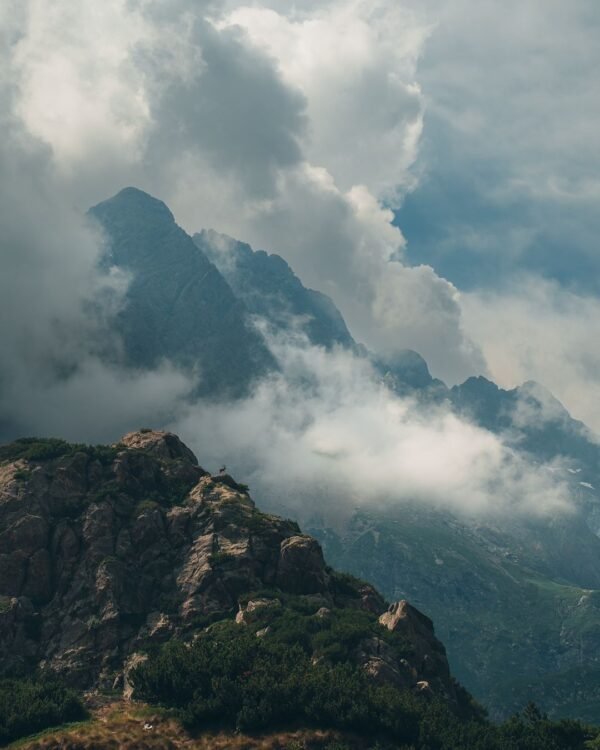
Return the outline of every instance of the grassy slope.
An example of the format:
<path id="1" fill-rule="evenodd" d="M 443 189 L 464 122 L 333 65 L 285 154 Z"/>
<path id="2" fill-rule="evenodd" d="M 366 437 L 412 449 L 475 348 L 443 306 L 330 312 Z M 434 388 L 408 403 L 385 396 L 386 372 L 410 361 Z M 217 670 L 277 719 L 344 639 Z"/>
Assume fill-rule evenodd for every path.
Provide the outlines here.
<path id="1" fill-rule="evenodd" d="M 203 734 L 194 737 L 184 730 L 181 724 L 166 713 L 144 704 L 115 701 L 94 709 L 90 720 L 82 723 L 47 731 L 39 735 L 13 743 L 10 748 L 16 750 L 54 750 L 59 747 L 65 750 L 178 750 L 182 748 L 189 750 L 317 750 L 344 748 L 360 750 L 366 747 L 364 743 L 350 735 L 331 731 L 304 730 L 300 729 L 268 734 L 249 735 L 219 732 Z M 144 729 L 145 724 L 151 724 L 152 730 Z"/>

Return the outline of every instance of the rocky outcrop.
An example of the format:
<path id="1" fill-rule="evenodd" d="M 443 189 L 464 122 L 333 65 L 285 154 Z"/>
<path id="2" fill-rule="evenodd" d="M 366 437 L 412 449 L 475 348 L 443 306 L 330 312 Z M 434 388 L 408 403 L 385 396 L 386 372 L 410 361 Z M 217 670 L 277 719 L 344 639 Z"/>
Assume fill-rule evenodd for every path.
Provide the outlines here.
<path id="1" fill-rule="evenodd" d="M 435 636 L 432 621 L 414 608 L 407 601 L 403 600 L 391 605 L 379 618 L 379 623 L 385 628 L 398 636 L 396 646 L 380 636 L 375 636 L 362 642 L 357 651 L 356 657 L 368 674 L 379 684 L 390 684 L 399 689 L 408 689 L 427 695 L 434 695 L 442 696 L 451 703 L 456 703 L 458 698 L 456 685 L 450 674 L 444 646 Z"/>
<path id="2" fill-rule="evenodd" d="M 389 607 L 388 611 L 380 616 L 379 621 L 384 627 L 400 636 L 411 644 L 412 656 L 411 660 L 413 673 L 416 680 L 416 685 L 419 690 L 431 689 L 433 684 L 436 688 L 436 692 L 445 694 L 449 697 L 454 697 L 454 686 L 448 694 L 447 688 L 451 681 L 445 647 L 435 636 L 433 624 L 431 620 L 405 600 L 401 600 Z"/>
<path id="3" fill-rule="evenodd" d="M 39 666 L 50 666 L 78 688 L 128 686 L 126 673 L 150 644 L 161 643 L 174 636 L 188 638 L 215 620 L 230 617 L 244 626 L 261 628 L 256 634 L 267 638 L 269 613 L 277 613 L 289 597 L 301 598 L 304 611 L 313 612 L 317 621 L 326 623 L 338 607 L 352 607 L 378 616 L 385 608 L 384 600 L 370 585 L 336 573 L 326 565 L 320 546 L 293 522 L 260 513 L 244 487 L 226 475 L 211 476 L 201 468 L 192 452 L 171 433 L 144 430 L 126 435 L 119 444 L 108 448 L 18 442 L 2 449 L 0 468 L 0 662 L 4 673 L 25 672 Z M 381 616 L 381 623 L 399 636 L 406 658 L 385 639 L 385 633 L 359 644 L 356 659 L 374 679 L 413 689 L 425 681 L 435 691 L 452 699 L 452 684 L 443 646 L 435 639 L 430 621 L 403 601 Z"/>
<path id="4" fill-rule="evenodd" d="M 326 589 L 327 577 L 323 555 L 321 548 L 316 540 L 307 536 L 296 535 L 288 538 L 281 543 L 276 582 L 282 588 L 298 594 L 312 594 L 321 592 Z"/>

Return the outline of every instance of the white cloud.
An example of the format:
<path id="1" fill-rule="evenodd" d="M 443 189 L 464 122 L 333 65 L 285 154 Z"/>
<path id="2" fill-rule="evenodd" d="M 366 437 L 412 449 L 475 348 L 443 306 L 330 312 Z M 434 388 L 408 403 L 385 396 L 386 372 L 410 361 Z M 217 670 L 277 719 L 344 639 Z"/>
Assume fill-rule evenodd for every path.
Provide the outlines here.
<path id="1" fill-rule="evenodd" d="M 401 258 L 404 239 L 379 201 L 393 199 L 415 181 L 413 167 L 422 126 L 423 98 L 415 77 L 417 61 L 429 29 L 396 3 L 347 0 L 307 7 L 300 13 L 279 7 L 180 3 L 171 12 L 160 4 L 111 0 L 105 4 L 28 1 L 19 39 L 9 51 L 16 87 L 15 110 L 31 134 L 48 145 L 66 197 L 82 208 L 131 182 L 163 198 L 186 228 L 213 227 L 285 256 L 306 282 L 331 294 L 347 317 L 351 328 L 369 347 L 391 349 L 415 346 L 430 360 L 434 373 L 454 382 L 483 367 L 475 348 L 464 336 L 455 289 L 426 268 L 411 270 L 389 260 Z"/>
<path id="2" fill-rule="evenodd" d="M 310 125 L 305 145 L 305 157 L 312 164 L 325 167 L 333 176 L 340 189 L 344 192 L 357 185 L 364 185 L 375 195 L 399 190 L 413 181 L 410 171 L 415 159 L 422 126 L 423 98 L 416 77 L 416 67 L 428 30 L 420 24 L 414 15 L 397 3 L 353 1 L 323 5 L 308 12 L 287 14 L 262 6 L 241 6 L 227 15 L 220 25 L 240 25 L 256 45 L 273 56 L 285 81 L 302 92 L 306 98 Z"/>
<path id="3" fill-rule="evenodd" d="M 13 26 L 4 26 L 0 38 L 0 57 L 7 65 L 0 66 L 0 121 L 4 125 L 0 145 L 0 255 L 2 266 L 0 277 L 0 432 L 12 434 L 51 434 L 74 439 L 114 439 L 122 429 L 145 418 L 169 419 L 181 395 L 190 389 L 187 379 L 166 366 L 153 373 L 136 373 L 119 368 L 119 340 L 105 325 L 121 304 L 128 280 L 123 274 L 99 270 L 104 240 L 87 222 L 66 185 L 64 173 L 84 152 L 93 160 L 96 144 L 104 154 L 103 139 L 86 132 L 86 117 L 98 115 L 98 133 L 107 123 L 106 113 L 94 109 L 94 97 L 88 93 L 92 110 L 82 113 L 81 132 L 69 131 L 66 141 L 60 133 L 52 144 L 44 137 L 56 112 L 67 121 L 71 112 L 61 94 L 50 108 L 28 110 L 30 128 L 22 121 L 29 104 L 30 83 L 37 92 L 34 98 L 40 105 L 52 91 L 51 80 L 36 79 L 36 84 L 25 70 L 44 70 L 41 59 L 29 69 L 22 56 L 30 43 L 44 40 L 38 25 L 43 18 L 52 39 L 53 24 L 66 23 L 61 33 L 76 33 L 59 7 L 35 3 L 14 9 Z M 72 89 L 72 79 L 59 64 L 55 89 L 65 85 L 75 105 L 81 92 Z M 68 136 L 78 142 L 89 134 L 95 145 L 69 150 Z M 56 56 L 50 55 L 47 71 L 54 76 Z M 22 34 L 23 28 L 31 28 L 32 38 Z"/>
<path id="4" fill-rule="evenodd" d="M 141 137 L 149 121 L 149 110 L 140 69 L 136 68 L 133 58 L 136 47 L 149 41 L 152 31 L 141 15 L 130 10 L 124 0 L 108 0 L 100 4 L 88 2 L 74 3 L 60 2 L 48 3 L 43 0 L 30 0 L 23 5 L 26 9 L 20 37 L 13 48 L 11 70 L 19 92 L 16 110 L 31 134 L 52 146 L 55 166 L 69 173 L 80 168 L 88 169 L 90 160 L 97 169 L 99 160 L 108 159 L 110 163 L 125 159 L 131 164 L 138 158 L 142 146 Z"/>
<path id="5" fill-rule="evenodd" d="M 0 151 L 3 273 L 0 280 L 4 313 L 0 329 L 6 359 L 0 369 L 2 413 L 28 431 L 58 432 L 75 439 L 101 440 L 144 421 L 172 419 L 202 456 L 217 463 L 227 455 L 266 492 L 285 492 L 285 481 L 297 487 L 311 477 L 310 489 L 377 502 L 420 500 L 471 513 L 553 511 L 569 505 L 562 487 L 512 453 L 500 440 L 443 410 L 420 412 L 409 402 L 395 398 L 377 382 L 367 364 L 344 354 L 288 345 L 278 348 L 286 374 L 260 386 L 251 399 L 237 405 L 203 405 L 183 418 L 179 406 L 190 384 L 167 366 L 153 373 L 128 373 L 97 360 L 106 333 L 86 315 L 85 300 L 118 305 L 125 281 L 98 275 L 95 264 L 102 246 L 76 210 L 131 182 L 165 199 L 188 230 L 208 225 L 284 255 L 307 283 L 329 293 L 342 309 L 357 337 L 380 351 L 414 347 L 428 358 L 435 374 L 456 381 L 486 366 L 464 329 L 463 306 L 469 311 L 470 330 L 478 339 L 482 330 L 473 323 L 474 298 L 463 301 L 456 289 L 425 265 L 410 269 L 401 263 L 405 241 L 383 199 L 393 201 L 416 180 L 414 166 L 423 120 L 424 97 L 417 82 L 417 64 L 430 27 L 394 3 L 350 0 L 306 4 L 300 13 L 273 2 L 267 6 L 209 3 L 110 0 L 106 3 L 27 0 L 0 17 L 2 27 L 2 120 L 11 123 Z M 488 333 L 480 340 L 494 365 Z M 475 116 L 464 127 L 480 128 Z"/>
<path id="6" fill-rule="evenodd" d="M 600 431 L 600 355 L 597 344 L 600 339 L 600 300 L 591 296 L 580 296 L 553 283 L 529 278 L 514 283 L 510 290 L 462 295 L 465 324 L 470 336 L 481 346 L 493 379 L 502 386 L 509 388 L 531 379 L 543 384 L 558 397 L 574 416 L 584 421 L 596 431 Z"/>
<path id="7" fill-rule="evenodd" d="M 17 424 L 21 435 L 55 436 L 75 442 L 100 443 L 113 443 L 128 431 L 148 425 L 160 425 L 172 420 L 185 409 L 187 398 L 193 387 L 193 381 L 167 363 L 152 371 L 134 371 L 107 364 L 94 357 L 86 357 L 68 377 L 40 377 L 38 373 L 25 368 L 18 369 L 1 394 L 0 407 L 4 418 L 11 424 Z"/>
<path id="8" fill-rule="evenodd" d="M 427 95 L 429 112 L 441 118 L 447 127 L 465 136 L 457 141 L 464 166 L 476 157 L 506 165 L 506 181 L 486 186 L 490 193 L 525 191 L 537 196 L 555 196 L 558 190 L 574 199 L 598 195 L 598 176 L 600 89 L 597 70 L 600 59 L 597 41 L 600 17 L 596 0 L 575 0 L 567 4 L 558 0 L 534 0 L 524 3 L 515 0 L 499 3 L 494 0 L 404 0 L 404 5 L 414 8 L 433 29 L 419 67 L 418 77 Z"/>
<path id="9" fill-rule="evenodd" d="M 580 321 L 594 325 L 595 299 L 546 293 L 463 297 L 427 264 L 410 269 L 401 263 L 405 240 L 381 200 L 393 201 L 414 183 L 425 106 L 451 130 L 465 134 L 475 154 L 495 152 L 511 163 L 511 182 L 497 186 L 499 193 L 524 184 L 530 193 L 596 196 L 593 170 L 570 172 L 565 165 L 595 151 L 593 123 L 597 98 L 584 92 L 590 77 L 577 78 L 596 59 L 588 39 L 594 7 L 581 0 L 570 10 L 560 3 L 510 4 L 509 11 L 491 2 L 424 3 L 352 0 L 303 3 L 175 2 L 109 0 L 104 3 L 30 0 L 4 4 L 0 10 L 2 113 L 11 147 L 2 150 L 5 237 L 2 269 L 35 267 L 3 286 L 3 306 L 18 323 L 1 327 L 4 344 L 46 352 L 50 329 L 71 332 L 61 340 L 80 341 L 64 321 L 81 326 L 81 299 L 96 295 L 103 284 L 92 270 L 99 247 L 75 212 L 132 182 L 166 200 L 187 229 L 211 226 L 285 256 L 306 283 L 332 294 L 358 338 L 379 351 L 415 347 L 429 360 L 434 374 L 453 382 L 487 368 L 504 385 L 533 377 L 547 384 L 578 414 L 600 424 L 584 392 L 597 393 L 596 361 Z M 578 42 L 573 70 L 548 93 L 543 83 L 546 64 L 565 65 Z M 507 343 L 499 318 L 514 332 L 514 344 Z M 551 336 L 542 320 L 551 320 L 563 336 Z M 532 72 L 537 83 L 533 93 L 524 86 Z M 19 243 L 35 249 L 35 255 L 19 250 Z M 25 313 L 22 300 L 29 299 L 31 316 Z M 584 102 L 584 116 L 572 116 Z M 507 43 L 520 54 L 506 55 Z"/>
<path id="10" fill-rule="evenodd" d="M 225 460 L 235 476 L 249 482 L 257 500 L 282 507 L 289 503 L 298 512 L 352 509 L 355 505 L 418 502 L 473 516 L 495 516 L 556 513 L 569 510 L 570 502 L 566 488 L 548 471 L 531 465 L 511 451 L 497 437 L 462 420 L 443 407 L 423 411 L 410 401 L 397 398 L 378 382 L 367 362 L 341 351 L 332 354 L 316 348 L 283 341 L 274 345 L 285 372 L 260 385 L 252 397 L 235 405 L 200 404 L 173 426 L 211 469 Z"/>

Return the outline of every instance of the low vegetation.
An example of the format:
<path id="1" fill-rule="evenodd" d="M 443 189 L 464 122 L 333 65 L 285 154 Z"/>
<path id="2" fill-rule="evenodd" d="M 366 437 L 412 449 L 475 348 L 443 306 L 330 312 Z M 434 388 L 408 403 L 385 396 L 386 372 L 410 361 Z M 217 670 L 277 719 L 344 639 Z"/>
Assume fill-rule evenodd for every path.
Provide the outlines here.
<path id="1" fill-rule="evenodd" d="M 174 639 L 133 672 L 135 695 L 151 703 L 170 709 L 189 731 L 206 731 L 219 729 L 240 732 L 261 732 L 293 726 L 306 726 L 352 733 L 371 741 L 380 749 L 403 748 L 426 750 L 585 750 L 597 733 L 574 721 L 551 722 L 533 706 L 500 726 L 490 723 L 479 707 L 463 705 L 461 718 L 441 702 L 373 683 L 349 658 L 362 639 L 375 634 L 389 638 L 398 637 L 381 629 L 367 613 L 354 610 L 337 610 L 322 618 L 302 613 L 302 596 L 281 608 L 267 607 L 252 627 L 228 622 L 215 623 L 190 645 Z M 351 745 L 336 743 L 335 750 L 347 750 Z"/>
<path id="2" fill-rule="evenodd" d="M 81 702 L 75 693 L 67 688 L 54 677 L 40 676 L 30 679 L 0 679 L 0 746 L 18 738 L 55 726 L 70 722 L 81 720 L 86 717 L 86 712 Z"/>
<path id="3" fill-rule="evenodd" d="M 58 438 L 45 438 L 30 437 L 19 439 L 9 444 L 0 446 L 0 462 L 15 461 L 21 459 L 36 462 L 48 461 L 82 452 L 105 465 L 113 461 L 119 450 L 118 446 L 106 446 L 102 445 L 94 446 L 82 444 L 72 444 Z"/>

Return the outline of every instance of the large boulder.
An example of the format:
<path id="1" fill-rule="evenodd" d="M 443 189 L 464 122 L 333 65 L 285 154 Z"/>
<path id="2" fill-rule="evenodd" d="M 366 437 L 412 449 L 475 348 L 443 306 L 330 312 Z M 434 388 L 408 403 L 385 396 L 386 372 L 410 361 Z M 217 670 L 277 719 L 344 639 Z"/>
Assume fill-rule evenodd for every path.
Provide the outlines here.
<path id="1" fill-rule="evenodd" d="M 327 576 L 322 550 L 318 542 L 309 536 L 297 535 L 287 538 L 281 542 L 279 561 L 276 582 L 284 591 L 296 594 L 314 594 L 323 592 L 326 588 Z"/>

